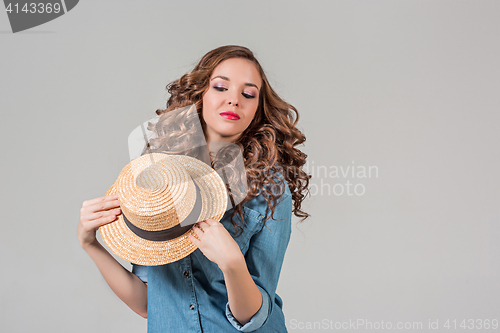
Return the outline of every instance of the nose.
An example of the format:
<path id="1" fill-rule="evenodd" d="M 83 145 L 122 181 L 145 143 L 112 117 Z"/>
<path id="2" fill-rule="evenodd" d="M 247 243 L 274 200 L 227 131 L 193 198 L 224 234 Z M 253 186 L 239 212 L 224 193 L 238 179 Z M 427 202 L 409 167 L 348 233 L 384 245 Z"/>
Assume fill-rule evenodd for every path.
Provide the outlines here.
<path id="1" fill-rule="evenodd" d="M 228 104 L 234 107 L 238 106 L 239 100 L 239 94 L 237 93 L 232 93 L 228 98 Z"/>

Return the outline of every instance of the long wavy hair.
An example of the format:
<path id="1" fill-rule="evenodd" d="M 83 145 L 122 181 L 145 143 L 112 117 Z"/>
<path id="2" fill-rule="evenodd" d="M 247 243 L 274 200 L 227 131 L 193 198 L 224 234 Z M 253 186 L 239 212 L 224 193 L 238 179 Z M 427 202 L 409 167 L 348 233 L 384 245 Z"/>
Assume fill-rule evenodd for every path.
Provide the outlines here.
<path id="1" fill-rule="evenodd" d="M 253 120 L 235 143 L 241 150 L 245 168 L 248 193 L 244 199 L 234 207 L 231 222 L 237 231 L 242 231 L 244 226 L 243 205 L 261 193 L 264 197 L 271 212 L 266 221 L 274 214 L 277 201 L 285 191 L 283 179 L 288 183 L 293 202 L 293 213 L 303 221 L 310 215 L 301 209 L 301 205 L 309 191 L 309 176 L 303 169 L 307 155 L 295 147 L 305 142 L 306 138 L 296 126 L 299 116 L 295 107 L 281 99 L 270 85 L 264 71 L 252 52 L 246 47 L 229 45 L 217 48 L 205 54 L 192 71 L 167 85 L 166 89 L 170 94 L 165 108 L 155 111 L 160 117 L 158 122 L 150 127 L 157 133 L 157 138 L 151 141 L 149 151 L 185 151 L 190 133 L 197 133 L 192 116 L 186 117 L 187 110 L 180 113 L 170 112 L 183 107 L 194 104 L 205 134 L 206 124 L 202 118 L 203 102 L 203 95 L 209 87 L 210 78 L 215 68 L 225 60 L 232 58 L 244 58 L 254 63 L 262 79 L 258 107 Z M 236 214 L 240 215 L 243 225 L 237 225 L 233 219 Z M 201 149 L 194 148 L 189 155 L 199 157 Z M 212 158 L 212 167 L 217 168 L 217 158 Z M 282 174 L 282 179 L 275 179 L 276 171 Z M 167 136 L 177 135 L 176 140 L 167 140 Z M 174 118 L 183 119 L 182 124 Z"/>

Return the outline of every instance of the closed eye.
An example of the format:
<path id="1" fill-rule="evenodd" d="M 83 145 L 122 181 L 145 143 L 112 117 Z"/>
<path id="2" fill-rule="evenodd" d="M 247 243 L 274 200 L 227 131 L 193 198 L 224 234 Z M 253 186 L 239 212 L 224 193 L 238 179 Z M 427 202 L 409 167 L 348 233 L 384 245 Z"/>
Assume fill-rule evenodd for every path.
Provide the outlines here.
<path id="1" fill-rule="evenodd" d="M 256 98 L 255 97 L 255 95 L 249 93 L 243 92 L 242 94 L 245 98 L 250 99 Z M 216 90 L 221 92 L 229 90 L 227 88 L 220 86 L 214 86 L 213 88 Z"/>
<path id="2" fill-rule="evenodd" d="M 250 99 L 255 98 L 255 96 L 247 93 L 242 93 L 242 94 L 245 98 Z"/>

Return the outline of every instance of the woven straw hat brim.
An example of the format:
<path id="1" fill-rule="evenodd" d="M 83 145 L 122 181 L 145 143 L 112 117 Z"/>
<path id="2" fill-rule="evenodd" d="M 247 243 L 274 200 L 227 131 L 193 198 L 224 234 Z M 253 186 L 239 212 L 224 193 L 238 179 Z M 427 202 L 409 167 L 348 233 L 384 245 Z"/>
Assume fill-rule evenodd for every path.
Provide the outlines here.
<path id="1" fill-rule="evenodd" d="M 134 264 L 149 266 L 153 266 L 167 264 L 182 259 L 198 248 L 188 239 L 188 235 L 195 235 L 191 228 L 184 234 L 174 239 L 166 241 L 151 241 L 140 237 L 130 230 L 125 223 L 121 213 L 116 221 L 107 224 L 99 228 L 102 238 L 109 249 L 118 256 Z M 198 222 L 210 218 L 219 221 L 224 215 L 227 205 L 227 194 L 225 184 L 218 174 L 209 166 L 203 162 L 189 156 L 173 155 L 168 155 L 169 158 L 173 158 L 182 164 L 199 187 L 202 201 L 202 208 Z M 105 194 L 111 195 L 116 193 L 116 181 Z"/>

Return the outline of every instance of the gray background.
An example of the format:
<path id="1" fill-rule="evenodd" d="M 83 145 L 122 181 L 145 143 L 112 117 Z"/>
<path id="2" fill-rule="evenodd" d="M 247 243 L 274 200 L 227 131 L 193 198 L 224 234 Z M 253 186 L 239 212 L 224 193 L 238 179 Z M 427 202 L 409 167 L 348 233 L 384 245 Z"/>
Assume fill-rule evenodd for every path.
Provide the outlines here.
<path id="1" fill-rule="evenodd" d="M 127 136 L 136 126 L 154 116 L 155 110 L 164 106 L 167 96 L 165 85 L 190 70 L 205 52 L 224 44 L 244 44 L 256 53 L 277 92 L 300 111 L 300 127 L 308 137 L 303 149 L 308 155 L 310 173 L 326 168 L 330 173 L 313 176 L 313 195 L 302 205 L 312 217 L 300 225 L 294 219 L 292 236 L 277 292 L 283 297 L 288 330 L 299 332 L 302 325 L 325 320 L 340 323 L 362 319 L 374 323 L 423 322 L 422 332 L 430 331 L 427 322 L 439 320 L 439 332 L 447 319 L 500 319 L 500 226 L 499 153 L 500 1 L 96 1 L 84 0 L 66 15 L 23 33 L 11 34 L 6 12 L 0 13 L 0 90 L 2 171 L 0 252 L 2 256 L 0 327 L 2 332 L 146 332 L 146 320 L 135 314 L 112 293 L 91 259 L 79 246 L 76 230 L 82 201 L 103 195 L 128 161 Z M 330 174 L 334 167 L 378 167 L 378 177 L 364 178 Z M 336 195 L 347 181 L 366 192 L 362 195 Z M 475 324 L 474 329 L 452 329 L 448 331 L 486 331 Z M 349 331 L 374 331 L 362 325 Z"/>

